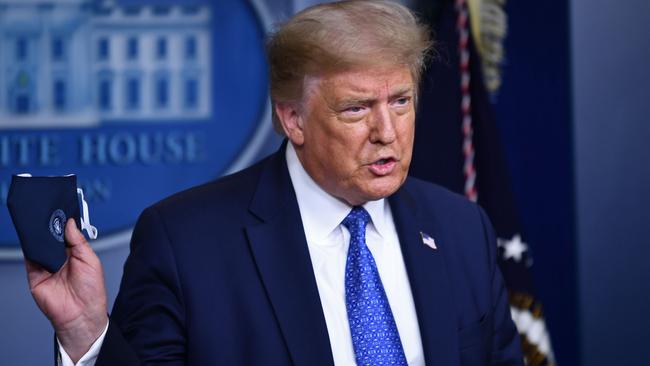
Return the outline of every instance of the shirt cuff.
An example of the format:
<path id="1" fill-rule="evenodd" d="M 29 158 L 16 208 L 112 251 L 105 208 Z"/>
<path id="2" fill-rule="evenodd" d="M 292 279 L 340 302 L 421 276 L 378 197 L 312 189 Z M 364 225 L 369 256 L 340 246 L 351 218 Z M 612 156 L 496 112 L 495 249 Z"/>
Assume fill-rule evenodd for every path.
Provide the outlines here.
<path id="1" fill-rule="evenodd" d="M 109 322 L 107 322 L 106 326 L 101 335 L 97 339 L 91 346 L 90 348 L 75 365 L 69 356 L 64 349 L 57 336 L 57 342 L 59 355 L 58 360 L 58 366 L 94 366 L 108 329 Z"/>

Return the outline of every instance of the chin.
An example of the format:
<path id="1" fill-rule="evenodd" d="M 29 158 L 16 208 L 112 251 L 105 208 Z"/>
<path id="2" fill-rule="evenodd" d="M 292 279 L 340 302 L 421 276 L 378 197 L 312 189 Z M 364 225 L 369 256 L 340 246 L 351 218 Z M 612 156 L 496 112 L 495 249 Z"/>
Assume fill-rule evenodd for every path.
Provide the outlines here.
<path id="1" fill-rule="evenodd" d="M 396 183 L 388 185 L 383 185 L 379 187 L 375 187 L 363 193 L 367 193 L 368 201 L 373 201 L 388 197 L 397 191 L 401 185 L 402 181 L 400 181 L 399 184 Z"/>

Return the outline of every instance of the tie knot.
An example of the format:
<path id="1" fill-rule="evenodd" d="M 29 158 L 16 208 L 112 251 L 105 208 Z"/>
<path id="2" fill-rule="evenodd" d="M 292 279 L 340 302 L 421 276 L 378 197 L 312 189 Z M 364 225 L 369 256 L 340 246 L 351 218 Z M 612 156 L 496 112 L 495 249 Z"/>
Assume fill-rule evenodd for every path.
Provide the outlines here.
<path id="1" fill-rule="evenodd" d="M 359 231 L 365 232 L 365 228 L 367 224 L 370 220 L 370 216 L 364 208 L 360 206 L 355 206 L 341 223 L 352 233 Z"/>

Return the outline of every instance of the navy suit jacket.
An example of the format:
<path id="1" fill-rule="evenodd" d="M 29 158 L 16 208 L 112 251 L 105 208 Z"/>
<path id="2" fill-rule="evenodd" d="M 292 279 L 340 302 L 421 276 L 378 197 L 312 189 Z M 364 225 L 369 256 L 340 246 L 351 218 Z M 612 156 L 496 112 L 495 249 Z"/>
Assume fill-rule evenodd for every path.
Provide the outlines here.
<path id="1" fill-rule="evenodd" d="M 175 195 L 144 210 L 135 227 L 119 293 L 111 317 L 109 329 L 98 358 L 97 365 L 163 364 L 168 365 L 291 365 L 312 366 L 333 364 L 328 334 L 298 206 L 282 149 L 261 162 L 238 173 Z M 403 186 L 389 198 L 416 307 L 426 364 L 446 366 L 467 365 L 523 365 L 519 339 L 510 315 L 504 284 L 496 263 L 495 235 L 486 216 L 478 206 L 440 187 L 409 177 Z M 434 250 L 422 243 L 421 231 L 433 237 L 439 249 Z"/>

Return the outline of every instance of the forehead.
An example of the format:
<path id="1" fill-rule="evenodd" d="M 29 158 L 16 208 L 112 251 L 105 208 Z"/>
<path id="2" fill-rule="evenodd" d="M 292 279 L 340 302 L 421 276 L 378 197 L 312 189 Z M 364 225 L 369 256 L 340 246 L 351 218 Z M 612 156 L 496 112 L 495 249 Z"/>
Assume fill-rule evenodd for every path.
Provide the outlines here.
<path id="1" fill-rule="evenodd" d="M 409 68 L 405 67 L 375 67 L 375 68 L 351 70 L 347 71 L 333 72 L 323 76 L 306 76 L 304 85 L 305 95 L 308 98 L 311 94 L 318 93 L 324 97 L 340 98 L 353 97 L 376 97 L 389 96 L 396 93 L 402 93 L 413 92 L 414 88 L 414 82 Z"/>

